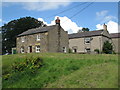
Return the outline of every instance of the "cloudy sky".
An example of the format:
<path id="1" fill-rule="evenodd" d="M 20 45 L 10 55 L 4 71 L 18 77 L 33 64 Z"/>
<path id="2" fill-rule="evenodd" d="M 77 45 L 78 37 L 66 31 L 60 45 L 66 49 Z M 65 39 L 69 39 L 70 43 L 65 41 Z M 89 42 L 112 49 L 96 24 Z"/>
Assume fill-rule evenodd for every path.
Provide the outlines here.
<path id="1" fill-rule="evenodd" d="M 21 18 L 22 17 L 30 16 L 35 18 L 43 22 L 48 25 L 53 25 L 55 24 L 54 20 L 55 20 L 57 16 L 59 16 L 61 21 L 61 25 L 64 29 L 70 33 L 75 33 L 80 29 L 82 29 L 82 27 L 85 27 L 90 29 L 90 31 L 94 30 L 98 30 L 103 28 L 102 24 L 103 25 L 105 22 L 108 27 L 109 34 L 110 33 L 117 33 L 118 31 L 118 3 L 116 2 L 93 2 L 95 3 L 89 2 L 72 2 L 69 0 L 64 0 L 64 2 L 39 2 L 39 0 L 34 0 L 37 2 L 27 2 L 28 0 L 25 2 L 16 2 L 16 0 L 4 0 L 4 2 L 2 2 L 2 18 L 0 18 L 0 22 L 2 22 L 0 25 L 1 26 L 6 23 L 7 23 L 12 20 Z M 90 0 L 86 0 L 88 1 Z"/>

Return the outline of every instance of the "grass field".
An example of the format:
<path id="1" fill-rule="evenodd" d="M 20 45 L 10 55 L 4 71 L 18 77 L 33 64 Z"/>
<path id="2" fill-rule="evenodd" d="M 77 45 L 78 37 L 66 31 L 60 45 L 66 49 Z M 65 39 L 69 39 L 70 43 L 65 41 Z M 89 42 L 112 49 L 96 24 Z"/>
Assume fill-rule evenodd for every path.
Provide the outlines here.
<path id="1" fill-rule="evenodd" d="M 32 53 L 28 54 L 24 54 L 8 55 L 2 57 L 3 83 L 3 88 L 118 88 L 118 57 L 117 55 L 103 54 L 98 55 L 84 54 L 74 54 L 54 53 L 41 53 L 39 54 Z M 31 72 L 32 70 L 30 65 L 32 65 L 32 63 L 29 64 L 29 66 L 24 67 L 24 70 L 18 71 L 13 70 L 12 66 L 16 63 L 20 64 L 21 63 L 25 64 L 26 58 L 31 60 L 38 57 L 42 60 L 42 64 L 41 67 L 36 69 L 36 66 L 35 68 L 35 72 Z"/>

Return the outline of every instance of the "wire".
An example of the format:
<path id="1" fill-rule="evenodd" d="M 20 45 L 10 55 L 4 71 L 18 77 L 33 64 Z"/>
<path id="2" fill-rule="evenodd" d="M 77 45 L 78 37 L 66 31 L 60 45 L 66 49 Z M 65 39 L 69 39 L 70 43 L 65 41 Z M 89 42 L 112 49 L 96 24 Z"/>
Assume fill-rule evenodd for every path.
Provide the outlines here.
<path id="1" fill-rule="evenodd" d="M 89 2 L 84 2 L 82 3 L 77 5 L 67 9 L 57 13 L 48 17 L 45 18 L 51 18 L 49 17 L 55 16 L 62 13 L 66 12 L 73 9 L 73 8 L 78 7 L 87 3 Z"/>
<path id="2" fill-rule="evenodd" d="M 78 12 L 76 13 L 68 19 L 63 22 L 64 23 L 70 19 L 74 17 L 78 14 L 85 10 L 87 8 L 95 2 L 92 2 L 89 4 Z"/>

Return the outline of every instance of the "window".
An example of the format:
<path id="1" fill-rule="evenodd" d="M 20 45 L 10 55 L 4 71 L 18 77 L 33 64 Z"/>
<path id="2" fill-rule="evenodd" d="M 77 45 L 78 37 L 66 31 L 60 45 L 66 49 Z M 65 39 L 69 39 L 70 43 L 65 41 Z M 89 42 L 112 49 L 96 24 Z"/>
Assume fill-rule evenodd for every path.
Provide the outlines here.
<path id="1" fill-rule="evenodd" d="M 21 47 L 21 53 L 24 53 L 24 47 Z"/>
<path id="2" fill-rule="evenodd" d="M 38 34 L 37 37 L 37 41 L 40 41 L 40 34 Z"/>
<path id="3" fill-rule="evenodd" d="M 66 47 L 63 47 L 63 52 L 66 53 Z"/>
<path id="4" fill-rule="evenodd" d="M 85 38 L 84 41 L 85 39 L 85 44 L 89 44 L 91 39 L 92 38 Z"/>
<path id="5" fill-rule="evenodd" d="M 25 42 L 25 38 L 23 37 L 21 37 L 21 41 L 24 42 Z"/>
<path id="6" fill-rule="evenodd" d="M 90 52 L 90 48 L 85 48 L 86 52 L 90 53 L 88 52 Z"/>
<path id="7" fill-rule="evenodd" d="M 40 52 L 40 46 L 36 46 L 36 53 Z"/>

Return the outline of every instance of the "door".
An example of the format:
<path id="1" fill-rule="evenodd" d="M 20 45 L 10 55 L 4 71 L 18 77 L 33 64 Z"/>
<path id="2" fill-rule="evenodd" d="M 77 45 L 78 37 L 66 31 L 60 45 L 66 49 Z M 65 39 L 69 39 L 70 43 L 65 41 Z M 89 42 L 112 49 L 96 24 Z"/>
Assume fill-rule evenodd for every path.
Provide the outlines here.
<path id="1" fill-rule="evenodd" d="M 74 53 L 77 53 L 77 49 L 74 49 Z"/>
<path id="2" fill-rule="evenodd" d="M 29 46 L 29 51 L 31 54 L 32 50 L 32 46 Z"/>

